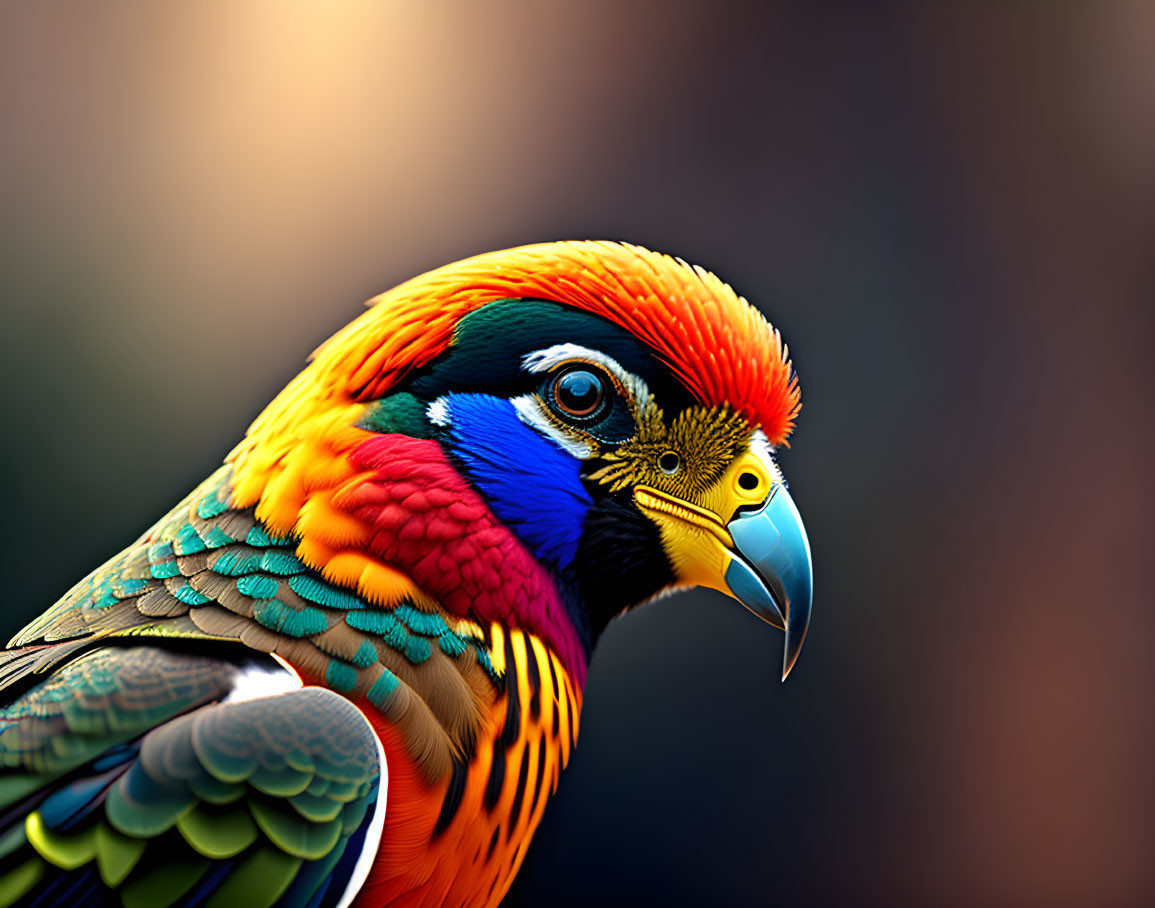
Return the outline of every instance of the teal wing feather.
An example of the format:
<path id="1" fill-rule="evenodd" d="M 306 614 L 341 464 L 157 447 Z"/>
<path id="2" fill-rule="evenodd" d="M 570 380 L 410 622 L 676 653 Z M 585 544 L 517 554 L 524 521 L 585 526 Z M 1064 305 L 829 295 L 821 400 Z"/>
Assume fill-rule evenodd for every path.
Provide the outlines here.
<path id="1" fill-rule="evenodd" d="M 240 643 L 250 650 L 277 654 L 306 676 L 354 698 L 365 698 L 398 730 L 429 780 L 440 778 L 451 769 L 453 758 L 469 751 L 482 721 L 474 686 L 484 676 L 498 685 L 481 631 L 444 614 L 424 611 L 406 602 L 378 608 L 354 591 L 337 585 L 298 558 L 296 539 L 275 536 L 257 519 L 253 509 L 231 506 L 231 469 L 225 465 L 135 543 L 87 577 L 11 642 L 16 649 L 0 652 L 0 691 L 19 692 L 90 648 L 115 640 L 180 647 L 190 640 Z M 436 696 L 421 697 L 413 692 L 424 683 L 432 687 Z"/>
<path id="2" fill-rule="evenodd" d="M 0 713 L 0 808 L 94 759 L 111 747 L 137 738 L 174 716 L 229 695 L 239 668 L 224 660 L 177 653 L 154 647 L 112 648 L 107 646 L 78 657 L 5 706 Z"/>
<path id="3" fill-rule="evenodd" d="M 345 622 L 347 612 L 368 608 L 362 599 L 327 582 L 295 557 L 296 540 L 271 535 L 257 520 L 252 508 L 235 509 L 230 506 L 230 473 L 227 465 L 219 470 L 130 547 L 84 579 L 11 641 L 12 649 L 0 653 L 0 689 L 21 689 L 90 646 L 110 638 L 161 638 L 171 641 L 197 640 L 238 641 L 249 649 L 281 655 L 298 669 L 343 692 L 391 691 L 392 673 L 382 661 L 374 637 Z"/>
<path id="4" fill-rule="evenodd" d="M 396 687 L 396 676 L 408 674 L 415 665 L 474 659 L 488 674 L 493 674 L 477 637 L 457 632 L 441 615 L 423 613 L 405 602 L 389 610 L 377 608 L 354 592 L 329 582 L 296 557 L 296 539 L 272 536 L 256 518 L 253 509 L 230 508 L 230 474 L 227 466 L 220 469 L 138 541 L 76 585 L 64 597 L 11 641 L 12 650 L 0 653 L 0 689 L 47 670 L 84 647 L 83 640 L 126 636 L 237 640 L 255 650 L 278 653 L 303 672 L 342 692 L 366 696 L 380 709 L 402 715 L 412 707 L 404 696 L 385 702 Z M 458 692 L 466 703 L 471 695 L 463 688 Z"/>
<path id="5" fill-rule="evenodd" d="M 365 850 L 376 850 L 384 801 L 382 756 L 375 734 L 363 714 L 347 700 L 322 688 L 305 688 L 236 703 L 227 699 L 247 673 L 286 673 L 271 659 L 246 664 L 143 646 L 99 648 L 74 660 L 0 710 L 0 905 L 168 905 L 333 906 L 350 885 L 359 885 L 357 861 Z"/>

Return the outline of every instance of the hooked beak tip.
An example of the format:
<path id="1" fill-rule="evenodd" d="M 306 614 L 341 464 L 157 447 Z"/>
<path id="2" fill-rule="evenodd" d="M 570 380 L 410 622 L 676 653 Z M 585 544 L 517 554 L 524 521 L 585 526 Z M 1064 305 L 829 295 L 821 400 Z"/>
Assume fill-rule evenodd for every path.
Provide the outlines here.
<path id="1" fill-rule="evenodd" d="M 786 681 L 798 658 L 805 638 L 808 621 L 802 624 L 801 630 L 798 630 L 798 623 L 792 624 L 788 617 L 783 660 L 782 682 Z"/>
<path id="2" fill-rule="evenodd" d="M 784 682 L 798 659 L 809 625 L 813 583 L 811 553 L 804 525 L 790 494 L 783 485 L 776 485 L 759 510 L 741 514 L 729 523 L 728 527 L 741 558 L 733 559 L 726 573 L 726 580 L 736 598 L 763 619 L 785 630 L 782 677 Z"/>

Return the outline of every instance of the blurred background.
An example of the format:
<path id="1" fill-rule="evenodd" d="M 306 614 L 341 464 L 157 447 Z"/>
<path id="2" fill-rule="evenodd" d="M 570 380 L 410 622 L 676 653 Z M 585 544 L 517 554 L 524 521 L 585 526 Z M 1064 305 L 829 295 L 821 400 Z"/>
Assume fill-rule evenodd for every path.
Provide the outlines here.
<path id="1" fill-rule="evenodd" d="M 782 637 L 719 595 L 690 593 L 632 614 L 609 630 L 592 662 L 580 746 L 506 905 L 1138 905 L 1155 903 L 1155 620 L 1152 516 L 1155 505 L 1155 5 L 1148 3 L 872 6 L 634 2 L 319 2 L 6 4 L 0 8 L 0 251 L 4 633 L 15 630 L 170 507 L 217 464 L 263 405 L 368 297 L 422 271 L 480 251 L 557 238 L 622 238 L 685 257 L 716 271 L 762 308 L 787 337 L 804 389 L 804 410 L 783 465 L 810 532 L 816 568 L 815 619 L 790 682 L 777 683 Z"/>

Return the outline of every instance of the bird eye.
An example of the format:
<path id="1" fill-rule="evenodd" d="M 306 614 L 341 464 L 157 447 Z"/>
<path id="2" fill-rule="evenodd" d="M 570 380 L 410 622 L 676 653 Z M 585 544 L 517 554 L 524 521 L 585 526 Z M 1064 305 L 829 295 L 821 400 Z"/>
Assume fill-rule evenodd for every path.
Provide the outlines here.
<path id="1" fill-rule="evenodd" d="M 594 372 L 583 368 L 577 368 L 562 373 L 553 383 L 551 391 L 552 402 L 561 414 L 585 421 L 596 417 L 604 407 L 607 396 L 605 382 L 603 378 Z"/>

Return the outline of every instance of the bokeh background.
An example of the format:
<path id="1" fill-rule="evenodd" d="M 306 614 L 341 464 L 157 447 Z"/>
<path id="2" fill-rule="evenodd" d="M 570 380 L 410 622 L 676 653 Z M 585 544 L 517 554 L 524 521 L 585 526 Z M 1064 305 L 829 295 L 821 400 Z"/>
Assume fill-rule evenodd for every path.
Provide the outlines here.
<path id="1" fill-rule="evenodd" d="M 1155 5 L 1141 2 L 847 6 L 662 2 L 10 3 L 0 6 L 0 238 L 4 627 L 11 632 L 128 541 L 209 472 L 316 344 L 360 311 L 362 300 L 416 273 L 476 252 L 553 238 L 626 238 L 711 267 L 766 311 L 791 344 L 806 402 L 785 468 L 809 529 L 817 569 L 814 620 L 802 659 L 787 685 L 777 683 L 781 637 L 716 594 L 687 594 L 632 614 L 608 631 L 591 667 L 580 746 L 507 905 L 1138 905 L 1155 903 L 1155 610 L 1152 606 L 1155 439 Z"/>

